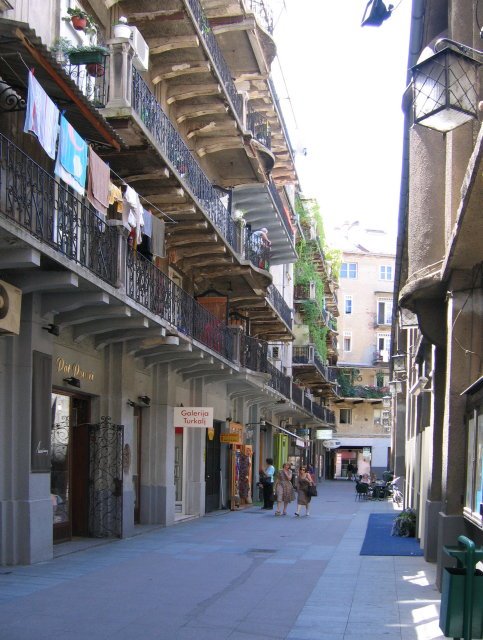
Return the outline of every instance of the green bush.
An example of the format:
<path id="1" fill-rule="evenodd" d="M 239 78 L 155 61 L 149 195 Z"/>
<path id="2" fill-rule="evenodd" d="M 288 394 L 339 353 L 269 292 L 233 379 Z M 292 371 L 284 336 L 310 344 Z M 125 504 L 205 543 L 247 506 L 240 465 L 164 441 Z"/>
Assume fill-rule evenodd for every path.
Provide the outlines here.
<path id="1" fill-rule="evenodd" d="M 406 537 L 415 537 L 416 529 L 416 510 L 409 508 L 402 511 L 395 519 L 392 528 L 391 535 L 395 536 Z"/>

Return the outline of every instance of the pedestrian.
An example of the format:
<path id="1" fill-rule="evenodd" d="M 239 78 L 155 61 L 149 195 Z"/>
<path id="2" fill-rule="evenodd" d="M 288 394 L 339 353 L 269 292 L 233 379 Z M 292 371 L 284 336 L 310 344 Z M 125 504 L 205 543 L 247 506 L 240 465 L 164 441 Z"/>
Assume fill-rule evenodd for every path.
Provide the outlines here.
<path id="1" fill-rule="evenodd" d="M 314 484 L 316 483 L 316 475 L 314 466 L 312 464 L 308 464 L 307 467 L 307 471 L 311 477 Z"/>
<path id="2" fill-rule="evenodd" d="M 277 501 L 277 509 L 275 513 L 275 516 L 287 515 L 287 505 L 294 500 L 295 496 L 294 488 L 292 484 L 292 472 L 290 462 L 284 463 L 282 468 L 279 472 L 275 484 L 274 491 Z M 281 510 L 283 504 L 283 512 Z"/>
<path id="3" fill-rule="evenodd" d="M 302 506 L 305 506 L 306 512 L 306 516 L 310 516 L 310 507 L 311 497 L 308 492 L 308 487 L 314 484 L 311 476 L 308 472 L 306 467 L 301 467 L 299 470 L 299 474 L 297 480 L 297 504 L 296 511 L 294 515 L 299 518 L 300 512 Z"/>
<path id="4" fill-rule="evenodd" d="M 266 458 L 266 466 L 263 472 L 263 481 L 262 479 L 263 487 L 263 509 L 272 510 L 273 508 L 273 486 L 275 470 L 272 458 Z"/>
<path id="5" fill-rule="evenodd" d="M 349 464 L 347 466 L 347 477 L 349 481 L 352 481 L 354 471 L 354 467 L 352 463 L 350 461 Z"/>

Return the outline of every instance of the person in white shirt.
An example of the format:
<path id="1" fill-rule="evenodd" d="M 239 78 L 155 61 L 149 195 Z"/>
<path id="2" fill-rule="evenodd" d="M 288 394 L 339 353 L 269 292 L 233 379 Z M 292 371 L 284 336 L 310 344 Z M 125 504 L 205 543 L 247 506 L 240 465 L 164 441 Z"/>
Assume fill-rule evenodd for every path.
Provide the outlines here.
<path id="1" fill-rule="evenodd" d="M 264 502 L 263 509 L 272 510 L 273 508 L 273 480 L 275 472 L 275 469 L 273 465 L 273 458 L 266 458 L 266 466 L 264 470 L 263 491 L 263 496 Z"/>

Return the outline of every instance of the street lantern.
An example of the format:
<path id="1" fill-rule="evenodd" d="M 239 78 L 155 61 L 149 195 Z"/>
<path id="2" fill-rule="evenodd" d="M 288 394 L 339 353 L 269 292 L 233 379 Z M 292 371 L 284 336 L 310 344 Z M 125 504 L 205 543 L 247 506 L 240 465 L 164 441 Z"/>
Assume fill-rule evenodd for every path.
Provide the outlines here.
<path id="1" fill-rule="evenodd" d="M 393 369 L 395 373 L 401 373 L 406 371 L 406 354 L 404 353 L 398 353 L 392 356 L 393 365 Z"/>
<path id="2" fill-rule="evenodd" d="M 390 408 L 392 399 L 390 395 L 386 395 L 388 396 L 383 396 L 382 400 L 383 402 L 383 407 L 386 408 Z"/>
<path id="3" fill-rule="evenodd" d="M 477 118 L 478 110 L 478 72 L 479 62 L 465 54 L 447 47 L 412 68 L 413 80 L 413 100 L 414 122 L 421 125 L 443 132 L 451 131 L 468 121 Z"/>

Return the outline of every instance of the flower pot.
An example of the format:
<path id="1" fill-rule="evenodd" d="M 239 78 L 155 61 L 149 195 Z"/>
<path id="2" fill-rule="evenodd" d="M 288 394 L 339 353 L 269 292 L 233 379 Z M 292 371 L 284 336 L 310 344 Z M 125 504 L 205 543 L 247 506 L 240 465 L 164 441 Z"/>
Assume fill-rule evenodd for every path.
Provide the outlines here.
<path id="1" fill-rule="evenodd" d="M 104 75 L 105 71 L 104 65 L 100 63 L 90 63 L 86 65 L 86 67 L 87 73 L 92 77 L 101 77 Z"/>
<path id="2" fill-rule="evenodd" d="M 113 34 L 115 38 L 123 38 L 128 39 L 130 38 L 132 33 L 131 29 L 132 28 L 127 25 L 122 23 L 120 23 L 113 26 Z"/>
<path id="3" fill-rule="evenodd" d="M 83 31 L 87 26 L 87 17 L 73 16 L 71 18 L 72 27 L 73 26 L 75 30 Z"/>

